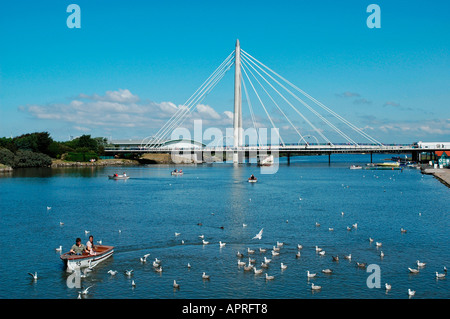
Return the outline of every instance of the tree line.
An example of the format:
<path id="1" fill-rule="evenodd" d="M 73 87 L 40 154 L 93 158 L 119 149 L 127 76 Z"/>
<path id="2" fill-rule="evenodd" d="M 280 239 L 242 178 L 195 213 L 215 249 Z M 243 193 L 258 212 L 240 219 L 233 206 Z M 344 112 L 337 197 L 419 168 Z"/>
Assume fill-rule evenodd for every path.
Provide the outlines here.
<path id="1" fill-rule="evenodd" d="M 36 132 L 8 138 L 6 137 L 0 137 L 0 163 L 14 168 L 27 167 L 43 167 L 50 166 L 53 159 L 60 159 L 70 161 L 88 161 L 92 159 L 98 160 L 99 156 L 104 155 L 104 150 L 108 143 L 106 138 L 100 137 L 93 138 L 89 135 L 83 135 L 69 141 L 54 141 L 48 132 Z"/>

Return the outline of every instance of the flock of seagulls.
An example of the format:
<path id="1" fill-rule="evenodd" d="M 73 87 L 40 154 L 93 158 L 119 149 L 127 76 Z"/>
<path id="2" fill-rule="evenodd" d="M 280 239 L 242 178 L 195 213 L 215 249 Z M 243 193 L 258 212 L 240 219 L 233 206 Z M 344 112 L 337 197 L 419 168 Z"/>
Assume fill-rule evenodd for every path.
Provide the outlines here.
<path id="1" fill-rule="evenodd" d="M 253 272 L 256 275 L 261 275 L 264 271 L 268 269 L 272 259 L 264 256 L 259 268 L 256 267 L 256 259 L 251 257 L 257 251 L 247 246 L 248 261 L 243 261 L 244 255 L 238 251 L 236 255 L 238 258 L 237 265 L 245 271 Z M 277 241 L 270 252 L 272 258 L 280 255 L 280 251 L 285 243 Z M 416 259 L 417 268 L 408 267 L 410 274 L 418 274 L 422 268 L 426 266 L 425 262 Z M 156 258 L 152 263 L 155 272 L 162 274 L 163 270 L 160 259 Z M 326 251 L 322 248 L 316 245 L 315 250 L 316 254 L 321 257 L 326 256 Z M 444 273 L 435 272 L 435 279 L 446 279 L 447 270 L 444 266 Z M 92 285 L 78 292 L 78 298 L 87 296 Z M 308 281 L 316 278 L 318 274 L 306 270 L 306 276 Z M 297 243 L 297 251 L 295 255 L 296 259 L 300 258 L 303 245 Z M 312 282 L 310 286 L 312 291 L 320 291 L 323 287 Z M 255 236 L 250 239 L 254 240 L 257 239 L 261 241 L 264 229 L 263 227 Z M 356 261 L 356 267 L 363 269 L 367 268 L 367 263 Z M 202 245 L 209 245 L 210 241 L 205 240 L 205 236 L 202 234 L 197 237 L 201 239 Z M 321 269 L 322 274 L 330 275 L 335 272 L 329 268 Z M 346 227 L 347 232 L 358 228 L 358 222 Z M 203 271 L 201 276 L 202 280 L 210 281 L 210 275 Z M 173 290 L 180 290 L 180 284 L 174 278 L 173 283 Z M 150 253 L 148 253 L 139 258 L 141 263 L 146 263 Z M 125 276 L 129 277 L 133 276 L 134 270 L 124 270 Z M 265 280 L 270 281 L 275 279 L 275 275 L 269 275 L 266 271 Z M 281 272 L 285 271 L 289 266 L 281 261 L 280 266 Z M 384 287 L 387 292 L 392 290 L 392 284 L 385 283 Z M 261 255 L 267 252 L 268 248 L 259 247 L 258 251 Z M 107 273 L 115 277 L 119 271 L 110 269 Z M 37 272 L 33 273 L 29 273 L 34 281 L 38 281 L 38 276 Z M 345 260 L 352 261 L 352 253 L 342 256 Z M 82 278 L 86 278 L 86 273 L 92 270 L 93 267 L 87 267 L 83 273 Z M 416 295 L 416 291 L 408 289 L 408 295 L 410 298 Z M 383 246 L 382 242 L 375 241 L 375 245 L 377 250 Z M 339 262 L 339 256 L 331 255 L 332 262 Z M 225 248 L 227 243 L 220 241 L 218 243 L 220 249 Z M 62 246 L 58 246 L 54 251 L 62 252 Z M 131 282 L 132 288 L 136 287 L 136 283 L 133 278 Z M 402 227 L 399 231 L 404 234 L 408 231 Z M 385 256 L 382 250 L 380 252 L 380 259 Z M 320 222 L 315 222 L 316 228 L 321 226 Z M 181 233 L 175 231 L 175 237 L 179 237 Z M 374 239 L 369 236 L 369 242 L 373 243 Z M 329 227 L 328 231 L 334 231 L 334 227 Z M 86 235 L 90 233 L 89 229 L 84 231 Z M 190 263 L 186 264 L 189 270 L 191 267 Z M 47 206 L 47 211 L 51 210 L 51 206 Z M 242 227 L 247 227 L 247 224 L 242 224 Z M 341 216 L 344 217 L 344 212 L 341 212 Z M 184 245 L 184 239 L 180 242 Z M 65 224 L 60 221 L 60 225 Z M 101 244 L 101 240 L 97 242 Z"/>

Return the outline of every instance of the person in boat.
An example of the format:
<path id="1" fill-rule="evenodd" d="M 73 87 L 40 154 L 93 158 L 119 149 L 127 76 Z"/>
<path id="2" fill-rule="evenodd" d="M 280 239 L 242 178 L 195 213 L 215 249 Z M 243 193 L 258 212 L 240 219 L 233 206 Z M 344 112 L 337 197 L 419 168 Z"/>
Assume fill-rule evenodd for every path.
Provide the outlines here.
<path id="1" fill-rule="evenodd" d="M 256 179 L 254 175 L 252 174 L 250 177 L 251 180 L 255 180 Z"/>
<path id="2" fill-rule="evenodd" d="M 119 175 L 116 173 L 115 172 L 114 177 L 117 177 Z"/>
<path id="3" fill-rule="evenodd" d="M 172 172 L 176 173 L 177 171 L 177 169 L 176 169 Z"/>
<path id="4" fill-rule="evenodd" d="M 125 172 L 123 174 L 124 177 L 127 176 Z"/>
<path id="5" fill-rule="evenodd" d="M 180 169 L 179 173 L 182 173 L 182 169 Z"/>
<path id="6" fill-rule="evenodd" d="M 95 249 L 95 247 L 93 241 L 93 236 L 91 235 L 90 234 L 88 242 L 86 244 L 86 250 L 91 254 L 89 255 L 94 255 L 96 254 Z"/>
<path id="7" fill-rule="evenodd" d="M 73 254 L 80 255 L 81 255 L 85 252 L 89 252 L 86 250 L 86 246 L 81 243 L 81 239 L 80 238 L 76 238 L 76 242 L 71 248 L 69 252 Z"/>

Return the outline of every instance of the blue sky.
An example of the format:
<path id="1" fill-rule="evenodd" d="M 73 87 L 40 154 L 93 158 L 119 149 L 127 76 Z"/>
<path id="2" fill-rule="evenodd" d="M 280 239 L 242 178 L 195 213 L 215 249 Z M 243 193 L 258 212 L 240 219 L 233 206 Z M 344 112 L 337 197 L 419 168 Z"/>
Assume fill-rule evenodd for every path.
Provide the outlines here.
<path id="1" fill-rule="evenodd" d="M 36 131 L 48 131 L 55 140 L 63 140 L 83 134 L 119 138 L 142 138 L 153 134 L 170 116 L 172 111 L 181 105 L 231 52 L 238 37 L 244 50 L 375 138 L 385 143 L 408 143 L 416 141 L 450 141 L 450 25 L 448 1 L 283 1 L 218 0 L 170 1 L 155 0 L 143 1 L 101 1 L 97 0 L 45 1 L 13 1 L 2 4 L 0 15 L 0 136 L 13 136 Z M 194 115 L 198 118 L 206 117 L 206 125 L 224 127 L 232 125 L 225 112 L 233 109 L 233 75 L 231 70 L 203 103 L 206 107 Z M 68 29 L 66 7 L 73 2 L 81 7 L 81 29 Z M 368 29 L 366 7 L 373 2 L 381 7 L 381 29 Z M 305 135 L 310 130 L 299 118 L 294 122 Z M 287 128 L 285 140 L 298 141 Z M 244 104 L 243 111 L 248 120 L 248 108 Z M 265 121 L 263 111 L 259 111 L 261 122 Z"/>

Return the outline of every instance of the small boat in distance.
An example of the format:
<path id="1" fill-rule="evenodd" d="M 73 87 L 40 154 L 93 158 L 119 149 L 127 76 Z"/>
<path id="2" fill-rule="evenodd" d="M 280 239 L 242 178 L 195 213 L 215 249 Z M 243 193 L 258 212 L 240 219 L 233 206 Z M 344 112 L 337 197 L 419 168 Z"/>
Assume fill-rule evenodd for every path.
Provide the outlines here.
<path id="1" fill-rule="evenodd" d="M 121 174 L 108 175 L 109 179 L 120 180 L 124 180 L 129 179 L 129 176 L 126 175 L 126 173 L 122 173 L 124 174 L 119 175 Z"/>
<path id="2" fill-rule="evenodd" d="M 80 268 L 92 267 L 112 256 L 114 251 L 114 246 L 99 245 L 95 245 L 95 254 L 84 253 L 81 255 L 77 255 L 69 252 L 63 253 L 60 257 L 63 262 L 67 272 L 72 272 Z"/>
<path id="3" fill-rule="evenodd" d="M 257 178 L 252 174 L 248 179 L 248 182 L 251 183 L 255 183 L 257 182 Z"/>
<path id="4" fill-rule="evenodd" d="M 274 159 L 273 155 L 267 155 L 269 156 L 262 157 L 262 156 L 258 158 L 258 166 L 272 166 L 274 163 Z"/>
<path id="5" fill-rule="evenodd" d="M 181 168 L 179 171 L 176 169 L 173 171 L 171 171 L 171 175 L 178 176 L 184 175 L 183 174 L 183 172 Z"/>
<path id="6" fill-rule="evenodd" d="M 362 166 L 358 165 L 352 165 L 351 164 L 350 169 L 362 169 Z"/>

